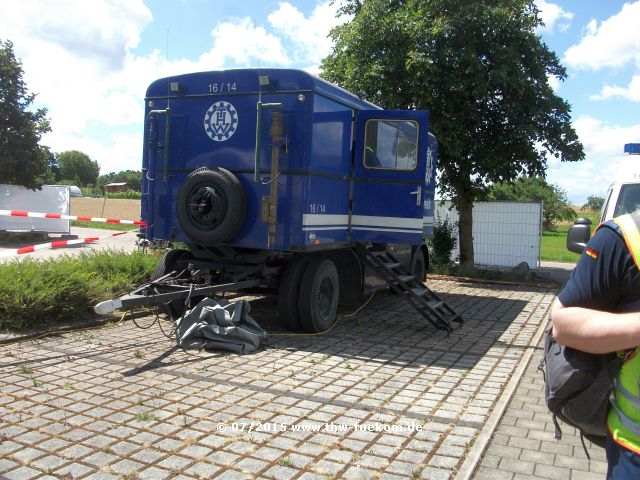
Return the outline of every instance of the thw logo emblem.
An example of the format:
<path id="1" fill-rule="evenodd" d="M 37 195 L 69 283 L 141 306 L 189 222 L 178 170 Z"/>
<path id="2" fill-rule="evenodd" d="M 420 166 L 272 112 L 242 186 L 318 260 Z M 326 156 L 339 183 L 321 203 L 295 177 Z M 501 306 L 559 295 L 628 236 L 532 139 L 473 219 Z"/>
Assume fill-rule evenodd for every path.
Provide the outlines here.
<path id="1" fill-rule="evenodd" d="M 220 101 L 213 104 L 206 112 L 204 120 L 204 127 L 207 134 L 212 140 L 219 142 L 228 140 L 235 132 L 238 126 L 238 115 L 234 105 L 224 101 Z"/>

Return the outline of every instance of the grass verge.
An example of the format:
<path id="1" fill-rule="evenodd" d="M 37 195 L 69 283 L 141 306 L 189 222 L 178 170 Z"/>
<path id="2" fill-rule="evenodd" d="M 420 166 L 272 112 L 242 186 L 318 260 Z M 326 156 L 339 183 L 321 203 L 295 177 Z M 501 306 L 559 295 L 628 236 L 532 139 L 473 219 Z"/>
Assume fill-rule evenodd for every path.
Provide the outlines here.
<path id="1" fill-rule="evenodd" d="M 26 259 L 5 264 L 0 264 L 0 328 L 21 329 L 36 327 L 47 323 L 74 318 L 88 318 L 94 315 L 93 307 L 96 303 L 125 293 L 140 283 L 150 278 L 154 271 L 158 260 L 155 255 L 138 252 L 127 253 L 115 251 L 87 251 L 75 256 L 64 256 L 46 260 L 36 260 Z"/>
<path id="2" fill-rule="evenodd" d="M 560 226 L 553 231 L 547 231 L 542 233 L 541 244 L 541 253 L 540 251 L 541 260 L 549 261 L 568 262 L 576 263 L 581 255 L 569 251 L 566 246 L 566 240 L 568 231 L 572 223 L 570 224 L 564 224 Z M 599 212 L 587 212 L 581 211 L 578 216 L 591 219 L 592 223 L 592 232 L 598 224 L 599 216 Z"/>
<path id="3" fill-rule="evenodd" d="M 541 260 L 563 262 L 571 262 L 575 263 L 580 257 L 580 255 L 572 252 L 567 249 L 566 244 L 567 233 L 569 227 L 560 227 L 553 231 L 543 232 L 541 242 Z"/>
<path id="4" fill-rule="evenodd" d="M 78 227 L 111 230 L 123 231 L 138 230 L 138 226 L 134 226 L 126 224 L 109 223 L 97 222 L 91 222 L 83 221 L 71 220 L 71 226 Z"/>

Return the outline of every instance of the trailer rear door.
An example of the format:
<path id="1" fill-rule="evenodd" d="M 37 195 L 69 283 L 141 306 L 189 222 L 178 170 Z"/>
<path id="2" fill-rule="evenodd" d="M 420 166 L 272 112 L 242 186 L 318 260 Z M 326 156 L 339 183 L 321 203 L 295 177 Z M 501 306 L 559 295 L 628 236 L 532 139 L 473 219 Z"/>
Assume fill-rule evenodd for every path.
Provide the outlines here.
<path id="1" fill-rule="evenodd" d="M 423 223 L 423 202 L 428 133 L 428 111 L 393 111 L 369 110 L 357 112 L 356 128 L 350 232 L 352 240 L 386 243 L 406 243 L 416 245 L 422 243 Z"/>

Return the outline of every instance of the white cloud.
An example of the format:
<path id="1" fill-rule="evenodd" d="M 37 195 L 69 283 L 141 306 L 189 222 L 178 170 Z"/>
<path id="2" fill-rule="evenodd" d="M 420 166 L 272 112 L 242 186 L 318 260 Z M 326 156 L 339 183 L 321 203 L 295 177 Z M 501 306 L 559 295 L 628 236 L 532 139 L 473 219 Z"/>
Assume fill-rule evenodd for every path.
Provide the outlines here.
<path id="1" fill-rule="evenodd" d="M 279 8 L 268 16 L 268 20 L 272 27 L 291 42 L 296 56 L 296 60 L 315 64 L 319 64 L 322 59 L 330 53 L 332 46 L 332 42 L 328 35 L 332 28 L 347 21 L 348 17 L 344 16 L 337 18 L 336 15 L 340 2 L 327 1 L 317 5 L 309 17 L 305 17 L 302 12 L 288 2 L 279 3 Z"/>
<path id="2" fill-rule="evenodd" d="M 605 68 L 615 68 L 622 67 L 630 63 L 640 65 L 640 37 L 638 33 L 638 25 L 640 21 L 640 0 L 624 4 L 620 12 L 604 21 L 598 24 L 597 20 L 591 20 L 587 27 L 585 34 L 579 43 L 570 47 L 565 53 L 564 62 L 570 66 L 577 68 L 597 70 Z"/>
<path id="3" fill-rule="evenodd" d="M 548 175 L 549 181 L 562 187 L 576 204 L 582 204 L 589 195 L 603 196 L 611 182 L 639 178 L 640 172 L 640 163 L 637 157 L 629 157 L 623 153 L 624 144 L 640 140 L 640 124 L 624 127 L 610 123 L 588 116 L 582 116 L 572 123 L 585 149 L 586 161 L 565 163 L 554 162 L 549 165 Z"/>
<path id="4" fill-rule="evenodd" d="M 141 167 L 141 159 L 140 154 L 143 144 L 142 133 L 123 133 L 115 132 L 105 134 L 99 137 L 82 134 L 67 133 L 54 135 L 50 133 L 45 136 L 45 141 L 54 151 L 77 150 L 87 153 L 92 159 L 97 160 L 100 166 L 100 174 L 130 169 L 139 171 Z"/>
<path id="5" fill-rule="evenodd" d="M 291 60 L 286 54 L 279 38 L 268 32 L 262 27 L 256 27 L 250 18 L 244 18 L 236 21 L 219 24 L 211 33 L 213 38 L 213 48 L 199 59 L 201 63 L 223 66 L 227 58 L 241 65 L 258 64 L 287 66 L 291 64 Z M 233 39 L 232 43 L 228 39 Z"/>
<path id="6" fill-rule="evenodd" d="M 604 100 L 612 98 L 620 98 L 635 102 L 640 102 L 640 74 L 636 74 L 632 78 L 628 86 L 627 87 L 623 87 L 615 85 L 604 85 L 600 93 L 601 94 L 593 95 L 589 99 L 596 100 Z"/>
<path id="7" fill-rule="evenodd" d="M 539 15 L 544 23 L 544 26 L 538 28 L 537 33 L 550 33 L 556 30 L 565 31 L 570 27 L 570 23 L 573 18 L 573 13 L 567 11 L 557 4 L 547 2 L 544 0 L 535 0 L 536 7 L 539 9 Z"/>
<path id="8" fill-rule="evenodd" d="M 336 24 L 335 15 L 338 5 L 331 6 L 329 0 L 317 5 L 308 18 L 289 4 L 271 5 L 267 23 L 261 26 L 249 18 L 233 18 L 211 26 L 211 44 L 204 46 L 197 57 L 168 60 L 157 50 L 143 56 L 134 54 L 144 29 L 153 21 L 152 13 L 142 0 L 59 0 L 54 1 L 28 0 L 4 0 L 0 23 L 0 39 L 13 41 L 15 54 L 23 63 L 25 81 L 30 91 L 37 93 L 37 104 L 48 109 L 53 131 L 44 137 L 44 142 L 56 152 L 74 149 L 84 151 L 101 165 L 103 173 L 124 168 L 139 168 L 141 160 L 144 95 L 149 84 L 155 79 L 178 74 L 235 67 L 264 66 L 298 66 L 316 71 L 320 59 L 330 51 L 331 43 L 326 37 L 330 28 Z"/>
<path id="9" fill-rule="evenodd" d="M 549 84 L 553 90 L 557 93 L 561 86 L 561 80 L 557 77 L 553 75 L 547 75 L 547 79 Z"/>

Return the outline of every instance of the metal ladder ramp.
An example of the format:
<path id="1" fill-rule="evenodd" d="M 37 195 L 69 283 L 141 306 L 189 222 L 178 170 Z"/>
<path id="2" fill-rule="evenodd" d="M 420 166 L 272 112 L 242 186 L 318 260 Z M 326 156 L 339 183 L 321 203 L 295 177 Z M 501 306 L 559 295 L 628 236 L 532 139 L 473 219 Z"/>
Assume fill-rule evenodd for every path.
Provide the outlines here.
<path id="1" fill-rule="evenodd" d="M 408 271 L 392 254 L 385 250 L 371 250 L 367 249 L 365 261 L 394 291 L 401 295 L 426 319 L 439 330 L 453 331 L 452 322 L 462 323 L 464 319 L 433 292 Z"/>

